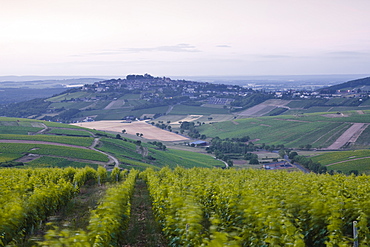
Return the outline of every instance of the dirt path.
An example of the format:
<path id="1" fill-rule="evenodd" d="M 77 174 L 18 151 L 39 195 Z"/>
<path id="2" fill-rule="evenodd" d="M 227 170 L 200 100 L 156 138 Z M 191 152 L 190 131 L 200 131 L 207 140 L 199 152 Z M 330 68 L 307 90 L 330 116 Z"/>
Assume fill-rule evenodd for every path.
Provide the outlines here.
<path id="1" fill-rule="evenodd" d="M 354 143 L 357 139 L 366 128 L 369 125 L 365 123 L 353 123 L 351 127 L 346 130 L 336 141 L 327 148 L 326 149 L 332 150 L 339 149 L 347 143 L 350 142 Z"/>
<path id="2" fill-rule="evenodd" d="M 93 143 L 92 144 L 89 148 L 90 149 L 101 153 L 108 156 L 109 160 L 110 161 L 106 164 L 108 165 L 114 163 L 116 168 L 118 168 L 120 163 L 118 159 L 112 155 L 111 155 L 108 153 L 102 151 L 95 148 L 98 144 L 100 140 L 100 138 L 95 138 Z"/>
<path id="3" fill-rule="evenodd" d="M 145 247 L 150 246 L 163 247 L 168 246 L 164 237 L 158 224 L 155 220 L 151 205 L 151 201 L 150 199 L 149 192 L 145 183 L 143 180 L 138 179 L 135 186 L 134 193 L 132 199 L 131 215 L 129 225 L 124 237 L 124 242 L 122 246 L 127 247 Z"/>
<path id="4" fill-rule="evenodd" d="M 42 134 L 50 129 L 43 123 L 41 123 L 41 124 L 43 128 L 43 129 L 35 133 L 36 134 Z"/>

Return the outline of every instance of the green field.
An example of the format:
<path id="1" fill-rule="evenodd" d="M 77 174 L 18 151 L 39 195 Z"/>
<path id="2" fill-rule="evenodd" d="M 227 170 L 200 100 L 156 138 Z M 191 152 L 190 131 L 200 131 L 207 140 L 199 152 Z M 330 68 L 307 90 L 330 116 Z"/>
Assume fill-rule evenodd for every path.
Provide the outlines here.
<path id="1" fill-rule="evenodd" d="M 104 162 L 108 162 L 109 160 L 107 156 L 94 150 L 75 148 L 71 147 L 59 146 L 40 144 L 32 144 L 10 143 L 0 143 L 0 153 L 5 154 L 14 154 L 14 157 L 21 156 L 28 153 L 44 155 L 53 156 L 67 157 L 71 158 L 89 160 Z"/>
<path id="2" fill-rule="evenodd" d="M 0 126 L 0 134 L 5 134 L 10 133 L 22 135 L 26 135 L 31 132 L 32 133 L 34 133 L 38 131 L 42 130 L 42 128 L 26 127 L 20 126 Z"/>
<path id="3" fill-rule="evenodd" d="M 328 170 L 334 170 L 338 171 L 339 170 L 347 174 L 352 170 L 357 170 L 360 174 L 363 173 L 370 174 L 370 150 L 369 149 L 365 150 L 358 150 L 346 151 L 330 152 L 326 152 L 316 156 L 310 157 L 313 162 L 319 162 L 323 165 L 327 165 Z"/>
<path id="4" fill-rule="evenodd" d="M 364 173 L 368 175 L 370 174 L 370 158 L 364 158 L 366 159 L 361 159 L 357 160 L 349 161 L 328 166 L 328 170 L 332 170 L 341 171 L 346 174 L 348 174 L 350 171 L 357 170 L 359 173 L 360 174 Z"/>
<path id="5" fill-rule="evenodd" d="M 144 169 L 148 167 L 161 167 L 168 166 L 173 168 L 177 166 L 190 167 L 210 167 L 219 166 L 221 167 L 225 165 L 220 161 L 216 160 L 210 156 L 198 153 L 171 149 L 167 149 L 166 151 L 158 150 L 151 145 L 143 143 L 143 148 L 147 149 L 147 154 L 153 158 L 150 159 L 137 152 L 137 148 L 140 148 L 136 144 L 116 139 L 110 139 L 102 138 L 102 145 L 98 148 L 104 152 L 108 152 L 112 154 L 125 164 L 130 164 L 136 169 Z"/>
<path id="6" fill-rule="evenodd" d="M 12 161 L 22 157 L 23 155 L 20 153 L 0 153 L 0 163 L 5 162 Z"/>
<path id="7" fill-rule="evenodd" d="M 218 160 L 217 160 L 210 156 L 194 152 L 179 150 L 169 149 L 165 152 L 158 151 L 155 155 L 156 158 L 159 159 L 163 166 L 167 166 L 171 167 L 182 166 L 187 168 L 198 167 L 204 167 L 208 168 L 217 167 L 224 167 L 224 163 Z"/>
<path id="8" fill-rule="evenodd" d="M 126 94 L 123 96 L 119 98 L 121 99 L 132 100 L 139 99 L 141 95 L 142 94 Z"/>
<path id="9" fill-rule="evenodd" d="M 175 105 L 173 109 L 169 114 L 174 115 L 187 115 L 191 114 L 196 115 L 202 115 L 221 114 L 227 114 L 229 110 L 221 108 L 201 107 L 194 106 L 180 105 Z"/>
<path id="10" fill-rule="evenodd" d="M 121 156 L 120 160 L 123 164 L 120 165 L 121 168 L 126 169 L 131 169 L 133 168 L 139 170 L 144 170 L 147 168 L 151 168 L 157 170 L 159 169 L 159 167 L 146 163 L 134 160 L 127 158 L 122 158 Z"/>
<path id="11" fill-rule="evenodd" d="M 90 163 L 86 163 L 73 161 L 67 159 L 44 156 L 27 163 L 26 168 L 33 167 L 38 167 L 36 168 L 45 167 L 57 167 L 61 168 L 68 167 L 82 168 L 86 166 L 89 166 L 95 169 L 97 169 L 99 165 Z"/>
<path id="12" fill-rule="evenodd" d="M 345 161 L 349 160 L 348 161 L 359 158 L 370 157 L 370 150 L 352 150 L 350 151 L 346 151 L 330 152 L 315 156 L 310 158 L 315 162 L 319 162 L 323 165 L 327 165 L 338 162 Z"/>
<path id="13" fill-rule="evenodd" d="M 64 100 L 71 100 L 73 98 L 77 99 L 78 98 L 84 98 L 84 97 L 88 98 L 96 95 L 94 93 L 90 93 L 81 91 L 80 92 L 68 93 L 63 94 L 53 97 L 47 99 L 47 101 L 54 102 L 60 102 Z"/>
<path id="14" fill-rule="evenodd" d="M 199 131 L 209 137 L 219 136 L 221 138 L 230 138 L 244 136 L 248 136 L 252 139 L 260 139 L 255 143 L 265 143 L 271 145 L 276 145 L 283 144 L 287 147 L 297 147 L 309 144 L 315 147 L 326 147 L 333 143 L 341 134 L 355 122 L 366 123 L 370 123 L 369 111 L 365 111 L 365 114 L 359 114 L 354 111 L 350 112 L 345 112 L 344 115 L 333 113 L 323 113 L 307 114 L 296 116 L 286 115 L 270 117 L 266 117 L 248 118 L 203 125 L 199 127 Z M 364 134 L 369 135 L 368 130 Z"/>
<path id="15" fill-rule="evenodd" d="M 0 134 L 0 139 L 7 140 L 25 140 L 51 142 L 56 143 L 60 143 L 74 145 L 87 147 L 91 145 L 93 141 L 93 137 L 78 137 L 66 136 L 46 135 L 25 135 L 5 134 Z"/>
<path id="16" fill-rule="evenodd" d="M 98 147 L 99 150 L 110 153 L 120 160 L 122 159 L 126 160 L 129 158 L 133 160 L 140 161 L 143 159 L 142 155 L 136 152 L 136 145 L 132 143 L 126 142 L 122 140 L 102 138 L 101 141 L 102 144 Z"/>
<path id="17" fill-rule="evenodd" d="M 56 129 L 52 129 L 46 133 L 62 135 L 77 136 L 91 137 L 91 135 L 88 131 L 80 130 L 62 129 L 54 128 Z"/>
<path id="18" fill-rule="evenodd" d="M 92 102 L 54 102 L 48 107 L 51 108 L 61 108 L 63 107 L 67 109 L 78 109 L 86 107 L 94 103 Z"/>

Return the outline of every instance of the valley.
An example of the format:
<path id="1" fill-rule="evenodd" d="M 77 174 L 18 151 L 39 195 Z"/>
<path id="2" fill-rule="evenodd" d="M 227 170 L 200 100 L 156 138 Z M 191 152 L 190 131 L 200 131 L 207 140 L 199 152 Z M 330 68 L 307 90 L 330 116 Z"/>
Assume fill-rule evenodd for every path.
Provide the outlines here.
<path id="1" fill-rule="evenodd" d="M 366 189 L 370 172 L 369 138 L 370 134 L 370 105 L 368 96 L 362 93 L 326 97 L 312 92 L 263 93 L 237 87 L 171 80 L 167 78 L 152 78 L 148 75 L 124 80 L 111 80 L 69 90 L 53 97 L 2 106 L 2 114 L 11 112 L 10 116 L 0 117 L 0 163 L 1 191 L 0 209 L 8 214 L 2 214 L 0 246 L 10 245 L 35 246 L 72 246 L 76 243 L 84 243 L 88 246 L 99 244 L 103 246 L 225 246 L 231 243 L 236 246 L 269 244 L 274 245 L 325 246 L 328 241 L 345 244 L 352 243 L 350 230 L 355 219 L 359 222 L 360 243 L 366 244 L 367 224 Z M 344 226 L 338 226 L 335 220 L 338 211 Z M 322 211 L 330 200 L 332 207 Z M 282 221 L 290 230 L 280 227 Z M 339 209 L 339 205 L 346 205 L 344 209 Z M 357 208 L 352 207 L 354 199 Z"/>

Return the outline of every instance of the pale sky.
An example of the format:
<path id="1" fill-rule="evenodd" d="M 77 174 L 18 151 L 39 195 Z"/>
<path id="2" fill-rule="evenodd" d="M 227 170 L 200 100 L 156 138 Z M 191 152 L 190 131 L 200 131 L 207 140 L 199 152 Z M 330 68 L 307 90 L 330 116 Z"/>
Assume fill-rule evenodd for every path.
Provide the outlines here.
<path id="1" fill-rule="evenodd" d="M 367 74 L 370 70 L 370 0 L 0 0 L 0 75 L 58 75 L 105 76 L 149 73 L 156 76 L 247 75 L 298 75 L 321 74 Z"/>

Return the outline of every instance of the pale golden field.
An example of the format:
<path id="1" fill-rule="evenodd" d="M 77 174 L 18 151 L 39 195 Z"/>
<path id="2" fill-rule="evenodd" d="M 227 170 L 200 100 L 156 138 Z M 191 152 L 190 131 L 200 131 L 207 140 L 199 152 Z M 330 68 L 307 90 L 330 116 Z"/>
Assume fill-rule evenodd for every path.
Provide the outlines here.
<path id="1" fill-rule="evenodd" d="M 78 126 L 93 129 L 105 131 L 111 131 L 118 132 L 122 133 L 122 130 L 126 130 L 127 134 L 136 135 L 136 133 L 142 133 L 144 138 L 148 139 L 164 141 L 188 141 L 189 139 L 180 135 L 158 128 L 147 123 L 143 121 L 134 121 L 130 123 L 126 123 L 121 120 L 110 120 L 108 121 L 104 121 L 84 122 L 72 124 Z"/>

